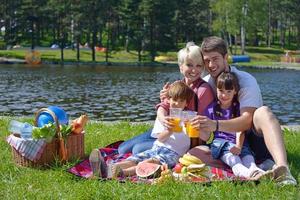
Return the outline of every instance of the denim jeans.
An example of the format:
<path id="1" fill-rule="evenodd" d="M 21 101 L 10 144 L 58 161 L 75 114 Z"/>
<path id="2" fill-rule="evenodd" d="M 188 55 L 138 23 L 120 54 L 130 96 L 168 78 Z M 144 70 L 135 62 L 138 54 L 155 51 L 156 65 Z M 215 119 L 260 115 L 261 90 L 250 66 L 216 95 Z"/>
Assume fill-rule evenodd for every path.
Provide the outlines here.
<path id="1" fill-rule="evenodd" d="M 149 130 L 128 140 L 120 144 L 120 145 L 118 149 L 119 154 L 123 154 L 127 153 L 132 152 L 133 155 L 137 154 L 146 150 L 147 150 L 151 149 L 156 138 L 151 137 L 151 135 L 152 129 Z"/>

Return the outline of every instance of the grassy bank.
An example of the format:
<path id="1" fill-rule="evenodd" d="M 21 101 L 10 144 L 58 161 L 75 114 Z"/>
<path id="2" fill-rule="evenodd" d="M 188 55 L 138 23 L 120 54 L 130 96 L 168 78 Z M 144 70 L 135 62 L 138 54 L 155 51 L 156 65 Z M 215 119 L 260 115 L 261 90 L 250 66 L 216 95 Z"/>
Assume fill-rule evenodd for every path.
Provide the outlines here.
<path id="1" fill-rule="evenodd" d="M 110 51 L 108 58 L 108 62 L 117 62 L 115 63 L 121 62 L 125 63 L 130 62 L 138 62 L 138 53 L 134 51 L 127 52 L 125 51 L 112 51 L 111 53 Z M 55 62 L 60 62 L 61 58 L 61 53 L 59 49 L 42 48 L 38 48 L 37 51 L 40 52 L 42 61 Z M 26 54 L 31 50 L 26 48 L 21 48 L 23 49 L 4 50 L 0 50 L 0 57 L 23 59 L 24 59 Z M 76 50 L 69 49 L 65 49 L 64 52 L 64 61 L 67 62 L 77 62 L 77 54 Z M 81 49 L 80 52 L 80 62 L 92 62 L 92 51 L 89 49 Z M 95 58 L 96 62 L 105 62 L 106 60 L 106 53 L 104 52 L 100 52 L 96 51 Z M 150 58 L 149 54 L 145 53 L 143 54 L 142 55 L 142 61 L 145 62 L 149 62 Z"/>
<path id="2" fill-rule="evenodd" d="M 280 58 L 285 55 L 285 50 L 277 47 L 250 47 L 252 46 L 246 48 L 246 52 L 245 54 L 250 56 L 252 62 L 238 63 L 239 65 L 248 66 L 267 66 L 286 65 L 286 63 L 280 63 Z M 127 51 L 113 51 L 109 53 L 108 62 L 115 63 L 138 63 L 138 53 L 135 51 L 125 52 Z M 42 61 L 47 62 L 60 62 L 60 50 L 58 49 L 54 50 L 49 48 L 39 48 L 37 49 L 41 54 Z M 13 58 L 24 59 L 25 56 L 29 49 L 22 48 L 24 49 L 0 50 L 0 57 Z M 159 63 L 177 63 L 177 52 L 167 52 L 169 53 L 158 52 L 155 61 Z M 80 49 L 80 62 L 87 63 L 92 61 L 92 51 L 89 49 Z M 71 49 L 64 49 L 64 58 L 65 62 L 77 62 L 76 57 L 76 51 Z M 105 52 L 100 52 L 96 51 L 96 62 L 103 63 L 106 61 L 105 56 Z M 148 52 L 144 52 L 142 56 L 142 62 L 150 62 L 150 56 Z M 236 51 L 232 51 L 237 55 L 241 53 L 239 46 Z M 300 63 L 292 66 L 295 67 L 300 67 Z"/>
<path id="3" fill-rule="evenodd" d="M 126 183 L 121 183 L 114 181 L 107 181 L 103 182 L 95 180 L 84 180 L 67 173 L 66 170 L 75 163 L 69 163 L 64 166 L 54 166 L 50 169 L 46 170 L 40 170 L 28 168 L 16 167 L 12 160 L 10 147 L 5 141 L 6 136 L 8 136 L 8 125 L 10 118 L 0 118 L 0 137 L 1 135 L 0 148 L 1 159 L 0 172 L 1 179 L 0 186 L 0 198 L 3 199 L 251 199 L 300 199 L 299 186 L 295 187 L 291 186 L 283 187 L 278 187 L 273 182 L 265 181 L 257 185 L 253 183 L 213 183 L 209 185 L 194 184 L 176 183 L 171 182 L 161 185 L 150 185 Z M 94 148 L 104 146 L 117 140 L 123 140 L 129 138 L 146 130 L 151 126 L 148 124 L 133 124 L 126 122 L 121 122 L 112 124 L 100 123 L 89 123 L 86 128 L 85 143 L 85 151 L 87 155 Z M 300 181 L 300 158 L 299 154 L 300 150 L 300 141 L 299 132 L 284 131 L 284 135 L 288 153 L 289 162 L 293 173 L 298 181 Z M 26 121 L 32 122 L 32 118 Z"/>

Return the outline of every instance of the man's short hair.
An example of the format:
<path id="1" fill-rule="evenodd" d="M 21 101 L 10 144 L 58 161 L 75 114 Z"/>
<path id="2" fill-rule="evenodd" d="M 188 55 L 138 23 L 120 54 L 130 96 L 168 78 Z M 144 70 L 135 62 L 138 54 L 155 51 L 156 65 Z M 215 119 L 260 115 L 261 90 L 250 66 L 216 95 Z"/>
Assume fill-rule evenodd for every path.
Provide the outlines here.
<path id="1" fill-rule="evenodd" d="M 224 56 L 227 54 L 227 45 L 225 41 L 221 38 L 216 36 L 212 36 L 204 38 L 203 43 L 202 41 L 201 48 L 202 52 L 217 52 Z"/>

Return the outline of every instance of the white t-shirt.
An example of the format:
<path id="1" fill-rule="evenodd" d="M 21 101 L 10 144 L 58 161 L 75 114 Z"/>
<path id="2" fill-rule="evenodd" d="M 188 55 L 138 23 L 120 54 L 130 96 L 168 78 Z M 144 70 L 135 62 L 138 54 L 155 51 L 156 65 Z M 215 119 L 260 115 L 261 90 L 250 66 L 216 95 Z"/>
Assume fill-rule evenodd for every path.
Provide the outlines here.
<path id="1" fill-rule="evenodd" d="M 174 151 L 180 156 L 184 155 L 189 149 L 190 145 L 190 139 L 185 132 L 186 132 L 184 127 L 183 130 L 183 131 L 179 133 L 180 132 L 173 133 L 168 139 L 163 142 L 156 140 L 153 145 L 165 147 Z M 156 118 L 154 126 L 152 130 L 151 136 L 155 138 L 157 138 L 160 133 L 165 130 L 165 128 L 157 118 Z"/>
<path id="2" fill-rule="evenodd" d="M 237 76 L 239 81 L 240 89 L 238 96 L 238 99 L 240 104 L 240 108 L 251 107 L 259 108 L 259 107 L 263 106 L 263 102 L 260 88 L 255 78 L 250 74 L 246 72 L 238 70 L 236 67 L 230 67 L 232 73 L 233 71 Z M 203 78 L 203 79 L 209 83 L 215 92 L 216 94 L 216 88 L 214 79 L 209 75 L 208 75 Z"/>

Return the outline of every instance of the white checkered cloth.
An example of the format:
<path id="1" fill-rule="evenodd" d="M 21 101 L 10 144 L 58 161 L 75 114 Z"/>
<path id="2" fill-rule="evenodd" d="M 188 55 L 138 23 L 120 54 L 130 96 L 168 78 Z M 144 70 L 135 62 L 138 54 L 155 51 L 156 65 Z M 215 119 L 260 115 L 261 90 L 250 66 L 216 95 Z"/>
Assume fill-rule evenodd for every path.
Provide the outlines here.
<path id="1" fill-rule="evenodd" d="M 14 148 L 23 156 L 28 159 L 32 161 L 34 161 L 38 160 L 41 156 L 46 145 L 46 141 L 43 139 L 37 139 L 39 140 L 33 139 L 23 139 L 12 134 L 7 137 L 7 142 Z"/>

